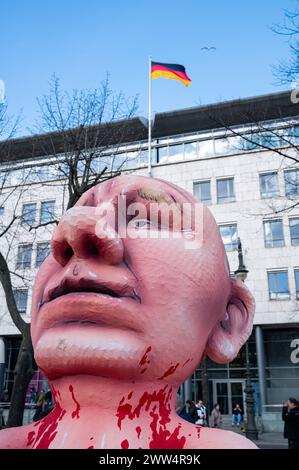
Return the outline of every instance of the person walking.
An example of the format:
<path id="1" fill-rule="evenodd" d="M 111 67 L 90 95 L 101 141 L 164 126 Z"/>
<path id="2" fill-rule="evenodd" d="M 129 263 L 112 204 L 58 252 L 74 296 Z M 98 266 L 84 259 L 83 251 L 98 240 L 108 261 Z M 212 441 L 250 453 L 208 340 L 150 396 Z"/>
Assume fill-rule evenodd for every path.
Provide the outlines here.
<path id="1" fill-rule="evenodd" d="M 196 424 L 203 426 L 205 426 L 207 422 L 206 420 L 207 418 L 207 411 L 205 406 L 202 400 L 199 400 L 196 405 L 197 411 L 197 419 L 195 423 Z"/>
<path id="2" fill-rule="evenodd" d="M 220 406 L 218 403 L 214 405 L 211 415 L 211 426 L 215 428 L 217 428 L 221 427 L 222 421 L 222 416 L 220 410 Z"/>
<path id="3" fill-rule="evenodd" d="M 289 449 L 299 449 L 299 402 L 295 398 L 291 397 L 283 404 L 282 417 L 284 424 L 284 438 L 288 439 L 288 445 Z"/>

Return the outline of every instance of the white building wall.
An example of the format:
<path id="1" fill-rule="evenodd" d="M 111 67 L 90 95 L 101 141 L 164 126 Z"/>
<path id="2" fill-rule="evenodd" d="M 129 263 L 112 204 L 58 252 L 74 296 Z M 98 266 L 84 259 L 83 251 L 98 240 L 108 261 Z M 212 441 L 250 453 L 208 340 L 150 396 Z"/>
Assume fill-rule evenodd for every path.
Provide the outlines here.
<path id="1" fill-rule="evenodd" d="M 201 158 L 194 160 L 154 165 L 152 169 L 153 177 L 164 179 L 178 185 L 192 193 L 193 189 L 193 182 L 207 179 L 211 180 L 212 203 L 209 207 L 214 215 L 218 224 L 229 223 L 237 223 L 238 233 L 242 241 L 245 265 L 249 271 L 247 283 L 256 300 L 255 324 L 265 325 L 292 324 L 299 322 L 299 303 L 296 299 L 296 292 L 294 276 L 294 268 L 299 267 L 299 247 L 291 246 L 288 217 L 299 214 L 299 208 L 278 215 L 283 219 L 285 243 L 285 247 L 265 248 L 263 225 L 263 218 L 273 213 L 273 203 L 278 208 L 284 207 L 286 202 L 283 173 L 283 168 L 288 163 L 275 153 L 267 151 L 250 152 L 235 155 Z M 21 215 L 22 203 L 37 202 L 39 210 L 41 201 L 56 199 L 56 214 L 58 218 L 62 215 L 64 196 L 63 183 L 53 183 L 42 184 L 33 184 L 21 194 L 17 190 L 5 205 L 5 217 L 4 222 L 8 223 L 10 213 L 17 204 L 17 212 Z M 269 300 L 267 269 L 287 268 L 288 272 L 290 300 Z M 36 241 L 50 241 L 53 225 L 38 229 L 38 235 L 19 227 L 12 243 L 9 259 L 13 270 L 16 257 L 17 243 L 32 242 L 34 246 L 33 265 L 35 253 Z M 268 171 L 279 171 L 280 197 L 274 200 L 260 199 L 259 174 Z M 222 177 L 234 177 L 235 193 L 235 202 L 221 204 L 217 204 L 216 179 Z M 18 333 L 7 314 L 3 291 L 0 285 L 0 335 L 10 335 Z M 30 294 L 37 269 L 32 269 L 19 272 L 29 278 L 28 284 Z M 237 251 L 228 252 L 231 271 L 237 270 L 238 262 Z M 135 170 L 136 174 L 147 175 L 147 168 Z M 18 287 L 18 281 L 16 277 L 14 282 Z M 30 298 L 27 311 L 30 312 Z M 25 318 L 30 321 L 30 315 Z M 5 243 L 2 238 L 1 243 Z"/>

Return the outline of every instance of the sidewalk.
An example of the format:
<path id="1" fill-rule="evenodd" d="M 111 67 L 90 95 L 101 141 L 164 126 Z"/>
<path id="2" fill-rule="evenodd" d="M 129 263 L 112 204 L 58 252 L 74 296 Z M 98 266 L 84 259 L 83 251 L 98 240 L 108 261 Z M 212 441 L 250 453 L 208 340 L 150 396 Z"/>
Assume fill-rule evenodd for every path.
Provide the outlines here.
<path id="1" fill-rule="evenodd" d="M 253 441 L 257 446 L 258 448 L 263 449 L 288 449 L 288 443 L 287 439 L 284 439 L 282 432 L 266 432 L 258 434 L 259 439 Z M 246 434 L 236 427 L 232 428 L 229 424 L 225 423 L 224 429 L 229 430 L 246 437 Z"/>
<path id="2" fill-rule="evenodd" d="M 269 433 L 264 433 L 259 435 L 259 439 L 253 442 L 261 449 L 288 449 L 288 443 L 287 439 L 284 439 L 282 433 L 274 432 L 267 432 Z"/>

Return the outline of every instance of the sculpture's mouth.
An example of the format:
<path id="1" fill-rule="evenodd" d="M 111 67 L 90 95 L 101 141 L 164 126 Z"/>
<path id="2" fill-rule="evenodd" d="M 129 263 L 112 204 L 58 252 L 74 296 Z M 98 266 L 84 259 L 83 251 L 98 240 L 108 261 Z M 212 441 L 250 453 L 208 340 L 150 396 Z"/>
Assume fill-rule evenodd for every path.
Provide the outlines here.
<path id="1" fill-rule="evenodd" d="M 125 297 L 140 301 L 140 297 L 136 293 L 135 289 L 128 286 L 120 286 L 116 284 L 110 283 L 101 282 L 89 279 L 82 278 L 78 280 L 71 278 L 65 278 L 56 286 L 48 291 L 48 293 L 46 294 L 44 302 L 50 302 L 57 298 L 68 294 L 79 293 L 93 293 L 100 294 L 111 297 L 116 298 L 123 298 Z"/>

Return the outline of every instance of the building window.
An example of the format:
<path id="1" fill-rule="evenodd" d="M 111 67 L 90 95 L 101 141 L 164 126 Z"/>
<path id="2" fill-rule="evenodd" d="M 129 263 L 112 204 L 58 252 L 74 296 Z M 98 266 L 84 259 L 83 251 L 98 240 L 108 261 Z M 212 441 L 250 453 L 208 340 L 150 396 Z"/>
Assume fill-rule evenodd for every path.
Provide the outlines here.
<path id="1" fill-rule="evenodd" d="M 18 289 L 14 290 L 14 296 L 17 308 L 20 314 L 21 313 L 26 313 L 27 308 L 28 290 L 29 289 Z"/>
<path id="2" fill-rule="evenodd" d="M 293 218 L 289 220 L 290 225 L 290 229 L 291 243 L 293 246 L 299 245 L 299 218 Z"/>
<path id="3" fill-rule="evenodd" d="M 19 245 L 18 248 L 17 259 L 16 268 L 19 269 L 24 269 L 31 268 L 32 247 L 32 244 L 26 244 L 22 245 Z"/>
<path id="4" fill-rule="evenodd" d="M 211 204 L 211 195 L 210 180 L 206 180 L 208 181 L 194 182 L 193 185 L 193 192 L 194 196 L 200 200 L 202 202 L 206 204 Z"/>
<path id="5" fill-rule="evenodd" d="M 234 202 L 235 201 L 234 188 L 234 178 L 228 178 L 224 179 L 221 179 L 217 180 L 217 201 L 219 204 L 224 203 Z"/>
<path id="6" fill-rule="evenodd" d="M 50 243 L 48 242 L 44 243 L 37 243 L 36 261 L 35 266 L 38 267 L 42 264 L 45 259 L 50 253 Z"/>
<path id="7" fill-rule="evenodd" d="M 265 247 L 269 248 L 270 247 L 280 247 L 285 245 L 284 241 L 283 226 L 281 218 L 280 220 L 272 220 L 264 221 L 264 231 Z"/>
<path id="8" fill-rule="evenodd" d="M 35 224 L 36 216 L 36 210 L 37 204 L 35 203 L 31 203 L 27 204 L 24 204 L 22 208 L 21 223 L 23 224 L 27 224 L 31 226 Z"/>
<path id="9" fill-rule="evenodd" d="M 285 190 L 286 196 L 290 196 L 299 195 L 299 170 L 295 169 L 291 170 L 288 170 L 284 172 L 285 186 Z"/>
<path id="10" fill-rule="evenodd" d="M 55 201 L 45 201 L 41 203 L 41 207 L 40 222 L 42 224 L 49 222 L 55 219 Z"/>
<path id="11" fill-rule="evenodd" d="M 219 228 L 223 243 L 226 251 L 232 251 L 237 249 L 239 247 L 238 246 L 238 245 L 237 224 L 229 224 L 225 225 L 219 226 Z"/>
<path id="12" fill-rule="evenodd" d="M 279 191 L 278 176 L 277 172 L 271 172 L 273 173 L 269 173 L 262 175 L 260 175 L 260 193 L 262 198 L 270 198 L 279 196 Z"/>
<path id="13" fill-rule="evenodd" d="M 272 271 L 268 273 L 268 278 L 269 294 L 270 300 L 285 300 L 290 298 L 288 283 L 288 271 Z"/>
<path id="14" fill-rule="evenodd" d="M 185 143 L 184 145 L 184 149 L 185 159 L 190 159 L 197 158 L 197 142 L 194 142 L 190 143 Z"/>
<path id="15" fill-rule="evenodd" d="M 295 269 L 297 270 L 294 270 L 295 277 L 296 291 L 296 299 L 299 300 L 299 269 Z"/>

